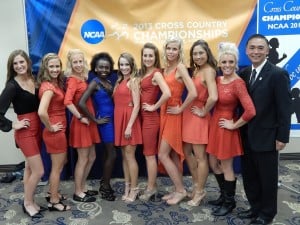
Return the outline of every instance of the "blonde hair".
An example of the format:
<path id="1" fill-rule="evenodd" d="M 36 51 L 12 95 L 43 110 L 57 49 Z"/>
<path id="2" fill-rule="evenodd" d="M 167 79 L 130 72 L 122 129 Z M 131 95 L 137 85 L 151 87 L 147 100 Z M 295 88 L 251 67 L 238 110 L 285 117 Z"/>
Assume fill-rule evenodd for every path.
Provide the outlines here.
<path id="1" fill-rule="evenodd" d="M 58 59 L 60 63 L 61 70 L 57 80 L 59 88 L 63 88 L 63 76 L 62 66 L 62 62 L 58 55 L 54 53 L 47 53 L 43 58 L 41 62 L 40 67 L 37 78 L 37 82 L 40 87 L 40 85 L 42 82 L 47 81 L 51 82 L 52 80 L 52 79 L 49 73 L 48 64 L 50 60 L 54 59 Z"/>
<path id="2" fill-rule="evenodd" d="M 180 38 L 176 37 L 172 37 L 168 39 L 167 39 L 163 47 L 163 60 L 166 66 L 168 65 L 168 62 L 166 54 L 166 50 L 167 46 L 171 43 L 177 43 L 179 48 L 179 52 L 178 61 L 179 62 L 183 63 L 184 61 L 183 44 L 182 40 Z"/>
<path id="3" fill-rule="evenodd" d="M 229 42 L 220 42 L 218 46 L 218 62 L 220 62 L 221 57 L 226 54 L 234 56 L 234 57 L 236 60 L 236 70 L 240 69 L 238 67 L 239 55 L 239 51 L 235 43 Z"/>
<path id="4" fill-rule="evenodd" d="M 84 63 L 84 72 L 83 77 L 87 78 L 89 69 L 88 66 L 87 62 L 84 55 L 83 51 L 82 51 L 79 49 L 72 49 L 68 51 L 67 57 L 67 61 L 65 75 L 68 76 L 72 74 L 73 73 L 72 64 L 72 57 L 77 54 L 82 55 Z"/>

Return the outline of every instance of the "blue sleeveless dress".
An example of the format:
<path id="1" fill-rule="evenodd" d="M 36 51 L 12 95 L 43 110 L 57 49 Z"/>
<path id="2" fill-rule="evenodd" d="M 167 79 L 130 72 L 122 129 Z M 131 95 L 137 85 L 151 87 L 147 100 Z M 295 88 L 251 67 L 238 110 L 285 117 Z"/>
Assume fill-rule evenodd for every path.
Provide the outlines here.
<path id="1" fill-rule="evenodd" d="M 99 85 L 100 89 L 93 94 L 92 98 L 94 105 L 96 118 L 101 117 L 106 117 L 106 116 L 110 117 L 110 119 L 109 123 L 98 125 L 98 128 L 102 143 L 114 143 L 114 105 L 113 100 L 110 93 L 104 88 L 99 79 L 97 77 L 92 80 L 94 81 Z"/>

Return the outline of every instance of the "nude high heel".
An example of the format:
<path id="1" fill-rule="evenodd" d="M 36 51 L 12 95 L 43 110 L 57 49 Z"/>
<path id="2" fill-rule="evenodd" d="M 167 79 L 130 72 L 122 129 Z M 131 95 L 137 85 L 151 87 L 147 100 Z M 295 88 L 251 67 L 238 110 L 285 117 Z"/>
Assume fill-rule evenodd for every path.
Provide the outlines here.
<path id="1" fill-rule="evenodd" d="M 122 195 L 122 199 L 124 202 L 129 195 L 130 189 L 130 183 L 129 182 L 125 182 L 125 189 L 123 197 Z"/>
<path id="2" fill-rule="evenodd" d="M 174 193 L 173 197 L 167 200 L 167 204 L 171 205 L 175 205 L 177 204 L 184 199 L 187 195 L 187 193 L 185 189 L 183 192 L 174 192 Z"/>
<path id="3" fill-rule="evenodd" d="M 136 199 L 140 191 L 141 190 L 137 187 L 133 188 L 132 189 L 131 187 L 130 192 L 128 196 L 125 200 L 125 202 L 134 202 Z"/>
<path id="4" fill-rule="evenodd" d="M 194 195 L 193 199 L 187 202 L 187 205 L 192 206 L 199 206 L 199 205 L 203 199 L 205 197 L 206 193 L 203 189 L 202 191 L 195 191 L 195 195 Z"/>
<path id="5" fill-rule="evenodd" d="M 157 190 L 155 187 L 154 189 L 150 190 L 146 189 L 148 190 L 145 190 L 143 194 L 139 196 L 139 199 L 143 201 L 149 201 L 151 197 L 152 199 L 153 195 L 156 200 Z"/>

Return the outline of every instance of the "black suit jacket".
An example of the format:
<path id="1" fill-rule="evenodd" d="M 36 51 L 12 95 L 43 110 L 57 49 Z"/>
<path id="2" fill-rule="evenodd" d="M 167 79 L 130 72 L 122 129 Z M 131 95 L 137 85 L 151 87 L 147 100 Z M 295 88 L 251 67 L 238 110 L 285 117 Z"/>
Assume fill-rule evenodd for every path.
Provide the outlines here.
<path id="1" fill-rule="evenodd" d="M 289 143 L 289 138 L 291 118 L 291 106 L 290 81 L 288 72 L 268 62 L 266 62 L 259 74 L 254 84 L 250 87 L 249 82 L 251 71 L 251 65 L 240 72 L 242 79 L 246 82 L 247 88 L 256 109 L 256 116 L 244 126 L 241 129 L 241 136 L 245 152 L 250 151 L 260 152 L 269 151 L 276 151 L 276 140 L 286 143 Z"/>

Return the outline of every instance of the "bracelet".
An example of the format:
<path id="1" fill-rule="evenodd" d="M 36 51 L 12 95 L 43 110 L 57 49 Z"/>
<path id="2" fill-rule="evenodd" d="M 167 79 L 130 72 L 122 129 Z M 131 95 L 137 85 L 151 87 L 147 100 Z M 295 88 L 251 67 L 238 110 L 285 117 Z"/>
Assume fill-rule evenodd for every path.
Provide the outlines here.
<path id="1" fill-rule="evenodd" d="M 80 113 L 80 117 L 78 119 L 80 122 L 83 117 Z"/>

